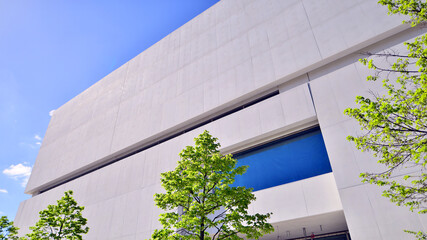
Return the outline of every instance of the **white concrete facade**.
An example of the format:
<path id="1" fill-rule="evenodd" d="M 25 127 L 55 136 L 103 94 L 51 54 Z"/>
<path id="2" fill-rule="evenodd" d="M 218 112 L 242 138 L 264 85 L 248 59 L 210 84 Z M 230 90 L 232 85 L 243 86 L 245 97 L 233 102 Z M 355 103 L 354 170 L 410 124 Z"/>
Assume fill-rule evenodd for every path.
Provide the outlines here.
<path id="1" fill-rule="evenodd" d="M 322 234 L 349 230 L 352 239 L 411 239 L 402 229 L 427 230 L 427 220 L 401 207 L 397 207 L 381 196 L 381 190 L 374 186 L 363 184 L 358 176 L 360 172 L 377 169 L 376 161 L 370 155 L 359 152 L 344 138 L 358 131 L 357 124 L 342 114 L 345 108 L 354 106 L 355 95 L 366 95 L 368 89 L 380 89 L 380 84 L 365 82 L 369 71 L 357 62 L 361 51 L 378 51 L 392 47 L 399 47 L 401 43 L 422 33 L 426 29 L 413 29 L 401 24 L 402 18 L 386 15 L 387 10 L 370 0 L 222 0 L 133 59 L 55 111 L 47 131 L 26 190 L 33 197 L 21 203 L 15 221 L 23 233 L 37 221 L 39 211 L 55 201 L 67 190 L 72 189 L 78 202 L 86 207 L 84 215 L 89 219 L 90 232 L 84 239 L 147 239 L 155 229 L 160 227 L 156 217 L 161 211 L 154 206 L 153 194 L 162 191 L 159 173 L 174 169 L 181 149 L 192 143 L 192 139 L 206 129 L 219 138 L 224 153 L 233 153 L 281 136 L 286 136 L 312 126 L 320 125 L 333 172 L 256 192 L 257 201 L 251 205 L 250 212 L 274 212 L 271 221 L 277 231 L 263 239 L 288 239 L 301 237 L 303 227 L 310 233 Z M 156 142 L 260 97 L 278 90 L 279 94 L 157 144 Z M 143 148 L 144 150 L 125 158 L 126 154 Z"/>

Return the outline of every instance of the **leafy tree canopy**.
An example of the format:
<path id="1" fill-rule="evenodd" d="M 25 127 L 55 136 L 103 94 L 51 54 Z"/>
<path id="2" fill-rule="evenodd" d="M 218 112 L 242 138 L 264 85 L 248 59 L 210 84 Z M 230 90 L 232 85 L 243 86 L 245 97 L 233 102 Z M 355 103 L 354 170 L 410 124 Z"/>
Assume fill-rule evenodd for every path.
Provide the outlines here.
<path id="1" fill-rule="evenodd" d="M 368 77 L 368 80 L 377 80 L 383 72 L 387 74 L 383 81 L 387 94 L 381 96 L 374 94 L 372 98 L 359 96 L 355 100 L 361 107 L 345 110 L 345 114 L 355 118 L 366 132 L 363 136 L 348 136 L 349 140 L 355 142 L 358 149 L 372 151 L 376 157 L 380 157 L 379 163 L 386 165 L 388 170 L 381 173 L 362 173 L 361 175 L 366 181 L 380 185 L 386 185 L 390 187 L 384 191 L 384 196 L 388 197 L 399 205 L 403 204 L 408 206 L 412 209 L 420 209 L 421 214 L 427 211 L 424 205 L 427 201 L 427 175 L 425 171 L 427 156 L 427 51 L 427 36 L 423 35 L 410 42 L 405 43 L 408 50 L 407 54 L 388 53 L 370 54 L 370 59 L 362 59 L 361 62 L 370 68 L 376 70 L 376 75 Z M 410 15 L 415 23 L 426 18 L 425 2 L 396 0 L 397 1 L 379 1 L 388 6 L 391 13 L 401 13 Z M 389 180 L 398 167 L 415 167 L 416 173 L 408 174 L 404 177 L 405 181 Z M 397 60 L 389 68 L 377 67 L 371 57 L 394 57 Z M 397 78 L 395 82 L 389 80 L 390 72 L 394 77 L 397 73 Z"/>
<path id="2" fill-rule="evenodd" d="M 237 160 L 230 155 L 220 155 L 218 139 L 211 136 L 207 130 L 194 139 L 196 146 L 187 146 L 179 155 L 181 159 L 175 170 L 161 174 L 162 185 L 166 192 L 155 194 L 155 202 L 158 207 L 169 212 L 161 214 L 159 220 L 164 228 L 154 232 L 152 239 L 164 240 L 168 239 L 193 240 L 219 239 L 234 240 L 240 239 L 244 236 L 251 239 L 257 239 L 266 233 L 273 232 L 273 227 L 266 222 L 272 213 L 249 215 L 247 211 L 250 203 L 255 200 L 252 190 L 244 187 L 230 187 L 236 176 L 246 172 L 247 166 L 236 167 Z M 176 209 L 183 209 L 182 213 L 177 212 Z"/>
<path id="3" fill-rule="evenodd" d="M 363 151 L 370 151 L 379 158 L 379 162 L 387 167 L 386 171 L 378 173 L 362 173 L 361 177 L 367 182 L 386 187 L 382 194 L 398 205 L 404 205 L 409 207 L 411 211 L 416 210 L 420 213 L 427 213 L 427 175 L 426 171 L 427 155 L 427 35 L 422 35 L 409 42 L 404 43 L 408 50 L 404 55 L 393 51 L 385 51 L 378 53 L 368 53 L 368 58 L 359 60 L 364 64 L 375 71 L 375 75 L 369 76 L 368 80 L 375 81 L 381 78 L 387 94 L 381 95 L 372 93 L 371 97 L 357 96 L 356 101 L 360 107 L 346 109 L 344 113 L 357 120 L 366 134 L 360 136 L 348 136 L 349 140 L 355 143 L 357 148 Z M 427 5 L 425 0 L 382 0 L 378 2 L 388 7 L 390 14 L 402 14 L 410 17 L 412 27 L 427 20 Z M 379 57 L 393 63 L 386 67 L 379 66 L 372 58 Z M 415 235 L 416 239 L 427 239 L 427 235 L 423 232 L 406 231 Z M 402 180 L 399 176 L 405 167 L 405 174 Z"/>
<path id="4" fill-rule="evenodd" d="M 19 229 L 13 225 L 13 221 L 9 221 L 7 217 L 5 216 L 1 216 L 0 219 L 0 240 L 4 240 L 8 239 L 10 240 L 14 240 L 18 239 L 17 234 L 17 232 Z"/>
<path id="5" fill-rule="evenodd" d="M 86 225 L 88 220 L 83 217 L 81 212 L 84 210 L 84 206 L 78 206 L 76 201 L 72 197 L 73 192 L 71 190 L 64 193 L 65 194 L 61 199 L 57 201 L 57 205 L 50 205 L 44 210 L 40 211 L 40 218 L 34 227 L 29 228 L 33 231 L 27 235 L 31 240 L 48 239 L 58 240 L 62 239 L 77 240 L 82 240 L 82 235 L 87 233 L 89 229 Z"/>
<path id="6" fill-rule="evenodd" d="M 426 73 L 427 53 L 425 49 L 427 42 L 426 36 L 422 36 L 410 43 L 405 43 L 409 51 L 407 55 L 400 55 L 395 63 L 388 69 L 380 68 L 375 65 L 372 60 L 364 59 L 361 62 L 378 71 L 378 75 L 368 77 L 369 80 L 377 80 L 382 72 L 398 72 L 397 85 L 386 78 L 383 81 L 388 94 L 380 96 L 376 94 L 371 97 L 358 96 L 356 101 L 361 107 L 345 110 L 346 114 L 356 119 L 367 133 L 359 137 L 351 136 L 347 138 L 354 142 L 358 149 L 372 151 L 376 157 L 380 157 L 379 163 L 386 165 L 388 170 L 381 173 L 366 173 L 360 174 L 366 181 L 380 185 L 387 185 L 391 187 L 383 193 L 398 205 L 403 204 L 409 206 L 411 210 L 421 208 L 422 213 L 426 211 L 423 205 L 427 200 L 427 174 L 424 173 L 427 161 L 427 77 Z M 421 170 L 416 173 L 406 175 L 403 179 L 408 180 L 403 184 L 397 181 L 388 181 L 398 167 L 414 167 L 414 171 Z M 408 70 L 409 65 L 415 65 L 417 70 Z"/>
<path id="7" fill-rule="evenodd" d="M 411 26 L 415 26 L 418 24 L 427 20 L 427 4 L 425 1 L 419 0 L 380 0 L 379 3 L 380 4 L 388 7 L 389 13 L 390 14 L 399 14 L 406 15 L 410 17 L 410 20 Z"/>

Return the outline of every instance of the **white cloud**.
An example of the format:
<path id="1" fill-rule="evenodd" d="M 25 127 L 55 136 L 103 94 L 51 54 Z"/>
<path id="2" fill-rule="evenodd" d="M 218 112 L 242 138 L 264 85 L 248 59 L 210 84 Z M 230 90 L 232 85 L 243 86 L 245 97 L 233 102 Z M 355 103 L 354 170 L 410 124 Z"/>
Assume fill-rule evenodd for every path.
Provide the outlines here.
<path id="1" fill-rule="evenodd" d="M 15 180 L 20 181 L 22 186 L 25 187 L 28 181 L 31 174 L 31 170 L 32 170 L 31 166 L 26 166 L 20 163 L 16 165 L 12 165 L 6 169 L 3 170 L 3 174 Z"/>
<path id="2" fill-rule="evenodd" d="M 39 141 L 43 139 L 38 135 L 36 134 L 34 137 L 35 139 Z"/>
<path id="3" fill-rule="evenodd" d="M 0 193 L 7 193 L 9 192 L 5 189 L 0 189 Z"/>
<path id="4" fill-rule="evenodd" d="M 3 171 L 4 174 L 11 177 L 29 176 L 31 172 L 31 168 L 30 166 L 26 166 L 20 163 L 16 165 L 12 165 L 8 168 Z"/>
<path id="5" fill-rule="evenodd" d="M 41 145 L 41 142 L 36 142 L 37 145 Z"/>
<path id="6" fill-rule="evenodd" d="M 52 117 L 55 111 L 56 110 L 52 110 L 49 112 L 49 116 Z"/>

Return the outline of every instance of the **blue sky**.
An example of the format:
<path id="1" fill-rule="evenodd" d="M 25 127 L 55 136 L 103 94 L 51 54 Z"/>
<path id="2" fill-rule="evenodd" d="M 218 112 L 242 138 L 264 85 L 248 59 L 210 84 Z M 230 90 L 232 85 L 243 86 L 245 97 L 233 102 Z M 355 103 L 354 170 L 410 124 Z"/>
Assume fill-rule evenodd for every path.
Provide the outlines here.
<path id="1" fill-rule="evenodd" d="M 0 0 L 0 215 L 6 215 L 13 220 L 20 202 L 30 197 L 23 193 L 26 180 L 35 161 L 42 140 L 50 119 L 49 112 L 57 108 L 132 58 L 217 2 L 217 0 L 57 0 Z"/>

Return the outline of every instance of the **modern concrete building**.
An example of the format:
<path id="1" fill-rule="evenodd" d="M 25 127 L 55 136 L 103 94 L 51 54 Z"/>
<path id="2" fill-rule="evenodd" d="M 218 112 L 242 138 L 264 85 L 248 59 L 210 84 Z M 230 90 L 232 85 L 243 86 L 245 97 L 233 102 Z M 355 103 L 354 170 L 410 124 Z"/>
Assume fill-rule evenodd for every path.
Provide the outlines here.
<path id="1" fill-rule="evenodd" d="M 55 111 L 48 128 L 26 189 L 31 198 L 21 203 L 15 221 L 23 232 L 37 221 L 39 211 L 60 198 L 65 190 L 73 189 L 78 202 L 86 207 L 84 215 L 89 219 L 90 232 L 84 239 L 147 239 L 159 225 L 157 217 L 161 211 L 154 206 L 153 194 L 162 191 L 159 173 L 174 169 L 181 149 L 193 143 L 192 139 L 206 129 L 220 139 L 223 153 L 234 153 L 243 163 L 250 165 L 248 175 L 237 182 L 253 187 L 258 200 L 249 207 L 251 212 L 274 212 L 270 221 L 277 230 L 263 239 L 297 239 L 305 236 L 335 236 L 328 239 L 347 239 L 349 233 L 354 240 L 388 239 L 412 239 L 402 229 L 427 230 L 427 219 L 395 205 L 382 197 L 378 187 L 360 183 L 359 172 L 380 170 L 375 159 L 371 155 L 357 151 L 345 137 L 359 132 L 357 123 L 343 115 L 344 108 L 354 106 L 355 95 L 368 95 L 368 90 L 381 91 L 380 83 L 367 82 L 365 77 L 371 73 L 358 62 L 361 52 L 374 52 L 389 48 L 403 48 L 401 43 L 427 31 L 402 24 L 402 18 L 386 15 L 387 10 L 372 0 L 222 0 L 133 59 Z"/>

